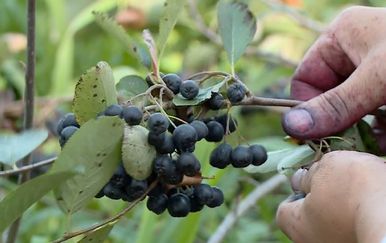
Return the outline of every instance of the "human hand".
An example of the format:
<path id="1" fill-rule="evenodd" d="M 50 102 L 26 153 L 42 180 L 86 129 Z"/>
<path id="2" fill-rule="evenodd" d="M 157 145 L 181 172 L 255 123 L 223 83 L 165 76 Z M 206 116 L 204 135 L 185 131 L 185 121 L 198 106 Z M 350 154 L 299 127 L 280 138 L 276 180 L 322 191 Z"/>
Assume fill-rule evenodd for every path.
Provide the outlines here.
<path id="1" fill-rule="evenodd" d="M 313 243 L 326 242 L 330 243 L 371 242 L 380 242 L 386 235 L 386 165 L 384 160 L 370 154 L 348 151 L 336 151 L 324 155 L 320 161 L 311 166 L 310 171 L 302 170 L 297 171 L 292 179 L 292 186 L 295 191 L 306 193 L 306 197 L 292 202 L 286 201 L 279 206 L 276 219 L 279 227 L 296 243 Z"/>
<path id="2" fill-rule="evenodd" d="M 296 99 L 307 101 L 287 112 L 284 116 L 282 121 L 284 130 L 291 136 L 302 139 L 308 139 L 319 138 L 330 135 L 348 128 L 362 117 L 386 103 L 386 68 L 384 64 L 386 60 L 386 14 L 386 8 L 351 7 L 340 14 L 309 50 L 302 62 L 297 69 L 292 80 L 291 95 Z"/>

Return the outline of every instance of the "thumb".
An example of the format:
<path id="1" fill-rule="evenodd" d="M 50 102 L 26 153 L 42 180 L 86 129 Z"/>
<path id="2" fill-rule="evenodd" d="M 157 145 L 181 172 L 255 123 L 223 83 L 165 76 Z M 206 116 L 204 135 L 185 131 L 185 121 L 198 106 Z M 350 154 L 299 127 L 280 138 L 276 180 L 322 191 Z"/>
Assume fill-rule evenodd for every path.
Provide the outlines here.
<path id="1" fill-rule="evenodd" d="M 301 139 L 311 139 L 324 137 L 341 131 L 349 127 L 365 115 L 384 104 L 386 95 L 385 89 L 386 83 L 382 81 L 381 77 L 385 77 L 386 71 L 381 72 L 380 62 L 372 58 L 361 64 L 345 82 L 334 88 L 301 104 L 285 113 L 282 120 L 282 124 L 285 132 L 294 137 Z"/>

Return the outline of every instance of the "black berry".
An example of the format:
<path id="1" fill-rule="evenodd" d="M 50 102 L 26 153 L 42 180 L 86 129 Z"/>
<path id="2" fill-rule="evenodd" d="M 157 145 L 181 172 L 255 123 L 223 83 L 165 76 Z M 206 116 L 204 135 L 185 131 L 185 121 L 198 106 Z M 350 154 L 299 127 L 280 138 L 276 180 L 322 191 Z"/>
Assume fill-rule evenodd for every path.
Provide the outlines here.
<path id="1" fill-rule="evenodd" d="M 228 126 L 229 132 L 230 133 L 234 132 L 236 130 L 238 123 L 237 125 L 237 120 L 230 115 L 225 114 L 214 118 L 218 122 L 223 126 L 224 130 L 225 131 L 227 127 L 228 119 L 228 115 L 229 117 L 229 122 Z"/>
<path id="2" fill-rule="evenodd" d="M 190 211 L 190 206 L 191 208 L 190 201 L 190 200 L 188 196 L 182 193 L 177 193 L 173 195 L 168 199 L 168 211 L 171 216 L 176 217 L 183 217 L 187 216 Z"/>
<path id="3" fill-rule="evenodd" d="M 109 106 L 105 109 L 104 114 L 106 116 L 121 116 L 122 112 L 122 106 L 121 106 L 117 104 L 114 104 Z"/>
<path id="4" fill-rule="evenodd" d="M 113 185 L 115 187 L 123 188 L 126 185 L 130 183 L 130 179 L 132 179 L 127 174 L 122 164 L 121 164 L 114 173 L 112 177 L 110 179 L 109 183 Z"/>
<path id="5" fill-rule="evenodd" d="M 183 152 L 194 146 L 194 145 L 197 140 L 197 133 L 194 127 L 188 124 L 182 124 L 175 129 L 173 133 L 173 141 L 175 146 L 179 151 Z"/>
<path id="6" fill-rule="evenodd" d="M 265 148 L 263 146 L 259 145 L 255 144 L 257 145 L 252 145 L 249 147 L 250 153 L 251 153 L 253 158 L 252 163 L 253 165 L 258 166 L 264 163 L 267 159 L 267 152 Z"/>
<path id="7" fill-rule="evenodd" d="M 103 193 L 109 198 L 115 200 L 121 199 L 121 198 L 123 194 L 121 189 L 113 186 L 111 183 L 107 183 L 103 189 Z"/>
<path id="8" fill-rule="evenodd" d="M 199 91 L 199 87 L 195 81 L 191 80 L 186 80 L 182 82 L 180 88 L 180 92 L 183 97 L 187 99 L 193 99 L 198 95 Z"/>
<path id="9" fill-rule="evenodd" d="M 179 93 L 181 84 L 182 82 L 181 78 L 176 74 L 170 73 L 171 74 L 167 74 L 162 78 L 165 83 L 170 90 L 175 94 Z"/>
<path id="10" fill-rule="evenodd" d="M 238 83 L 234 83 L 230 85 L 227 90 L 227 96 L 230 102 L 233 103 L 237 103 L 243 100 L 244 97 L 246 93 L 245 87 L 242 84 Z"/>
<path id="11" fill-rule="evenodd" d="M 222 108 L 224 104 L 224 99 L 222 95 L 218 93 L 212 93 L 212 94 L 211 98 L 207 101 L 207 106 L 208 104 L 209 109 L 214 110 L 218 110 Z"/>
<path id="12" fill-rule="evenodd" d="M 170 174 L 175 170 L 175 166 L 173 161 L 171 157 L 167 155 L 158 155 L 154 160 L 154 171 L 157 175 L 161 176 L 165 176 L 166 174 Z"/>
<path id="13" fill-rule="evenodd" d="M 103 191 L 104 188 L 103 188 L 93 197 L 97 198 L 101 198 L 105 195 Z"/>
<path id="14" fill-rule="evenodd" d="M 169 121 L 163 114 L 159 113 L 153 113 L 149 118 L 147 122 L 147 126 L 150 131 L 150 132 L 154 132 L 155 134 L 159 134 L 165 132 L 167 129 L 169 125 Z"/>
<path id="15" fill-rule="evenodd" d="M 200 171 L 201 167 L 200 163 L 199 162 L 193 153 L 185 152 L 178 157 L 177 162 L 177 168 L 185 174 L 185 175 L 190 176 L 194 176 Z"/>
<path id="16" fill-rule="evenodd" d="M 74 126 L 69 126 L 67 127 L 66 127 L 62 130 L 60 135 L 61 135 L 66 142 L 79 128 Z"/>
<path id="17" fill-rule="evenodd" d="M 130 202 L 135 200 L 141 197 L 146 191 L 148 187 L 148 184 L 146 180 L 138 180 L 132 179 L 130 183 L 125 187 L 125 192 L 122 196 L 122 199 Z"/>
<path id="18" fill-rule="evenodd" d="M 222 140 L 224 135 L 224 129 L 222 125 L 219 122 L 215 121 L 211 121 L 206 124 L 208 128 L 208 135 L 204 138 L 208 141 L 211 142 L 218 142 Z"/>
<path id="19" fill-rule="evenodd" d="M 200 140 L 204 138 L 208 135 L 208 129 L 207 125 L 203 122 L 198 120 L 195 120 L 190 123 L 190 125 L 196 130 L 197 134 L 197 140 Z"/>
<path id="20" fill-rule="evenodd" d="M 212 189 L 209 185 L 205 184 L 200 184 L 194 187 L 194 194 L 197 200 L 200 204 L 207 204 L 212 198 Z"/>
<path id="21" fill-rule="evenodd" d="M 151 211 L 158 215 L 165 211 L 167 207 L 168 203 L 168 199 L 167 195 L 163 194 L 161 194 L 155 197 L 149 197 L 147 201 L 147 208 Z"/>
<path id="22" fill-rule="evenodd" d="M 165 139 L 166 133 L 164 132 L 159 134 L 152 131 L 151 130 L 148 134 L 148 143 L 156 147 L 160 147 L 164 141 Z"/>
<path id="23" fill-rule="evenodd" d="M 252 163 L 253 157 L 248 147 L 240 145 L 241 146 L 238 146 L 234 149 L 233 150 L 231 154 L 231 161 L 232 165 L 236 168 L 242 168 L 247 166 Z"/>
<path id="24" fill-rule="evenodd" d="M 139 125 L 142 120 L 143 114 L 141 110 L 137 107 L 133 106 L 128 106 L 130 107 L 123 107 L 122 110 L 122 117 L 126 122 L 129 126 Z"/>
<path id="25" fill-rule="evenodd" d="M 75 113 L 68 113 L 64 116 L 63 121 L 63 128 L 70 126 L 74 126 L 79 128 L 80 127 L 76 120 L 76 118 L 74 114 Z"/>
<path id="26" fill-rule="evenodd" d="M 232 147 L 227 143 L 223 143 L 213 150 L 210 156 L 210 164 L 214 167 L 218 168 L 223 169 L 231 163 L 231 159 Z"/>
<path id="27" fill-rule="evenodd" d="M 197 212 L 203 209 L 204 205 L 205 204 L 201 204 L 198 200 L 197 198 L 194 194 L 189 197 L 190 199 L 191 208 L 190 212 Z"/>
<path id="28" fill-rule="evenodd" d="M 219 188 L 213 187 L 212 190 L 212 197 L 206 205 L 211 208 L 217 207 L 224 203 L 224 197 L 223 193 Z"/>
<path id="29" fill-rule="evenodd" d="M 174 152 L 175 148 L 173 141 L 173 139 L 171 135 L 167 134 L 166 133 L 162 142 L 159 146 L 156 146 L 156 149 L 157 153 L 162 154 L 169 154 Z"/>

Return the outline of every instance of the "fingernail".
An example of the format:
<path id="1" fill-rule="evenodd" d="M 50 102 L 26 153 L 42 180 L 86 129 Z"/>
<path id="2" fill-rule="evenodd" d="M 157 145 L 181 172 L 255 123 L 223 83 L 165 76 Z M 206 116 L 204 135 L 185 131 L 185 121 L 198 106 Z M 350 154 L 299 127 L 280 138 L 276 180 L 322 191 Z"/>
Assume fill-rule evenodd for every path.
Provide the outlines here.
<path id="1" fill-rule="evenodd" d="M 302 134 L 307 132 L 312 129 L 314 125 L 314 121 L 311 115 L 307 110 L 303 109 L 293 109 L 285 113 L 283 120 L 283 126 L 286 131 L 287 132 L 291 135 L 293 134 L 298 135 L 302 135 Z"/>
<path id="2" fill-rule="evenodd" d="M 291 178 L 291 185 L 292 189 L 295 193 L 300 192 L 301 192 L 300 188 L 300 184 L 303 176 L 304 176 L 306 172 L 307 174 L 307 170 L 303 169 L 300 169 L 296 171 Z"/>
<path id="3" fill-rule="evenodd" d="M 306 194 L 304 193 L 296 193 L 291 195 L 287 198 L 286 202 L 293 202 L 298 200 L 301 199 L 305 198 Z"/>

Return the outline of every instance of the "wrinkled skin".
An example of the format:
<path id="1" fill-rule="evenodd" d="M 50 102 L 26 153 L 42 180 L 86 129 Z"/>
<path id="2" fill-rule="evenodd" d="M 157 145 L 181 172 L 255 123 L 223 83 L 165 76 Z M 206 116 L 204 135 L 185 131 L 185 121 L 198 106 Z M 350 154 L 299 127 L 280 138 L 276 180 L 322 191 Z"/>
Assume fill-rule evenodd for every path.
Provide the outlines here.
<path id="1" fill-rule="evenodd" d="M 349 127 L 365 115 L 370 113 L 386 103 L 386 8 L 351 7 L 340 14 L 309 50 L 293 76 L 291 91 L 293 98 L 306 101 L 284 114 L 282 122 L 284 130 L 291 136 L 302 139 L 321 138 L 341 131 Z M 380 242 L 386 235 L 386 166 L 384 161 L 372 155 L 357 152 L 339 151 L 327 154 L 308 171 L 302 170 L 296 173 L 292 179 L 293 190 L 305 193 L 305 198 L 291 202 L 287 200 L 280 205 L 277 214 L 277 224 L 295 243 L 320 242 L 336 243 L 365 242 Z M 382 150 L 386 152 L 386 118 L 376 117 L 374 131 Z"/>
<path id="2" fill-rule="evenodd" d="M 386 197 L 386 167 L 384 160 L 369 154 L 350 151 L 336 151 L 327 154 L 318 162 L 313 165 L 309 171 L 301 170 L 296 173 L 292 179 L 292 186 L 295 191 L 300 191 L 307 193 L 305 198 L 294 201 L 284 201 L 279 207 L 277 214 L 277 221 L 278 225 L 288 237 L 296 243 L 345 243 L 366 242 L 380 243 L 382 238 L 386 236 L 386 209 L 385 205 Z"/>
<path id="3" fill-rule="evenodd" d="M 375 110 L 386 103 L 386 69 L 385 65 L 386 55 L 386 8 L 352 7 L 342 12 L 331 24 L 308 51 L 294 74 L 291 86 L 291 96 L 296 99 L 307 101 L 286 113 L 283 118 L 283 128 L 291 136 L 303 139 L 318 138 L 330 135 L 349 127 L 365 115 Z M 381 147 L 386 151 L 386 143 L 382 139 L 386 122 L 382 122 L 378 127 L 377 132 Z"/>

